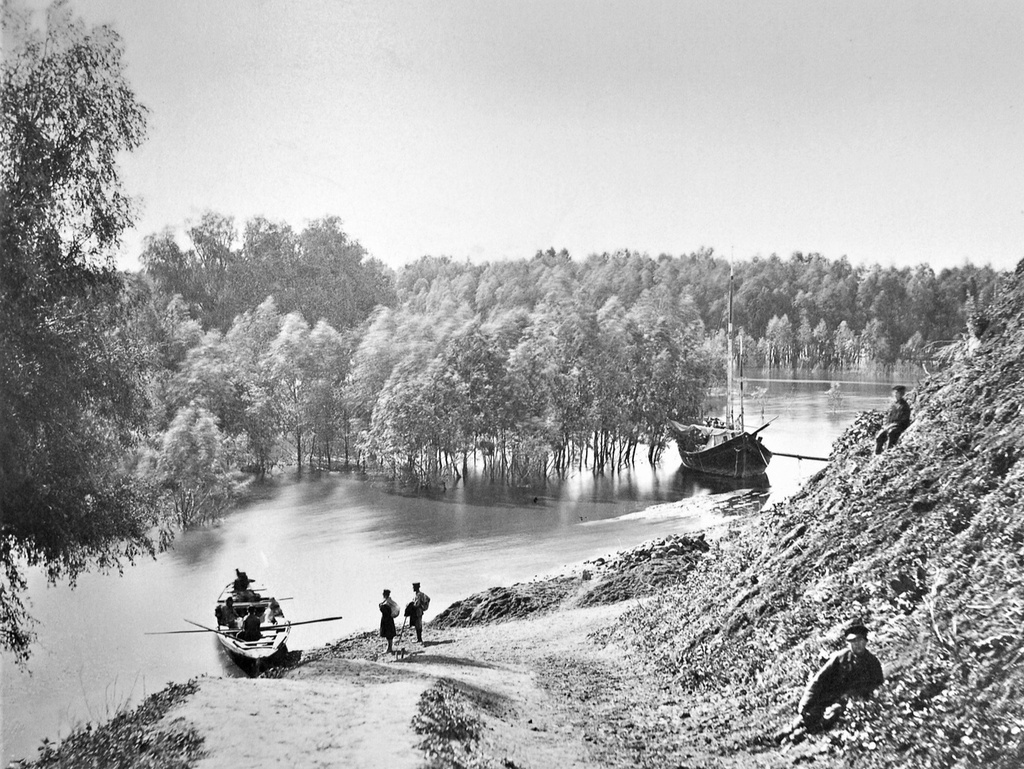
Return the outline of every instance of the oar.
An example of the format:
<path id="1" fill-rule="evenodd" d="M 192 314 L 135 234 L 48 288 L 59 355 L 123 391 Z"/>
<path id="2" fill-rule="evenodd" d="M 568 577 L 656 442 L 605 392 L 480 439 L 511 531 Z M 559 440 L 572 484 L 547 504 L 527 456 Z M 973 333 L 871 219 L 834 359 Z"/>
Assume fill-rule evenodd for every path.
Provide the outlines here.
<path id="1" fill-rule="evenodd" d="M 188 623 L 196 626 L 203 629 L 203 631 L 217 633 L 217 634 L 234 638 L 237 631 L 233 631 L 230 633 L 210 628 L 193 621 L 186 619 L 183 620 Z M 192 632 L 198 632 L 197 630 Z"/>
<path id="2" fill-rule="evenodd" d="M 291 627 L 302 625 L 331 621 L 341 620 L 343 617 L 339 615 L 339 616 L 311 620 L 298 622 L 285 622 L 284 625 Z M 264 626 L 271 628 L 276 627 L 272 625 L 270 626 Z"/>
<path id="3" fill-rule="evenodd" d="M 201 630 L 187 630 L 171 631 L 149 632 L 143 634 L 147 635 L 178 634 L 203 633 L 210 632 L 233 637 L 233 633 L 238 631 L 227 632 L 205 627 L 198 623 L 185 619 L 184 621 L 197 626 Z"/>
<path id="4" fill-rule="evenodd" d="M 201 630 L 188 630 L 170 631 L 148 632 L 144 633 L 144 635 L 180 634 L 188 634 L 201 633 L 214 632 L 216 633 L 221 631 L 203 629 Z"/>
<path id="5" fill-rule="evenodd" d="M 192 621 L 185 619 L 185 621 L 202 629 L 199 630 L 187 630 L 171 631 L 151 632 L 143 633 L 147 635 L 174 634 L 188 634 L 210 632 L 232 637 L 236 631 L 227 632 L 209 628 Z M 279 625 L 269 625 L 261 626 L 261 630 L 270 630 L 281 627 L 292 627 L 302 625 L 339 620 L 344 617 L 340 616 L 330 617 L 298 622 L 285 622 Z"/>

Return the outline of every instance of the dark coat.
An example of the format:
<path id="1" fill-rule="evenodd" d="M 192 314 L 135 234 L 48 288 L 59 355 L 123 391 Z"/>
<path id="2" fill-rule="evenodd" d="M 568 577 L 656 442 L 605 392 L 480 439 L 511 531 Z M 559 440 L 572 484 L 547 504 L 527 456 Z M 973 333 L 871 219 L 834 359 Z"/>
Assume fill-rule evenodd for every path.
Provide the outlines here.
<path id="1" fill-rule="evenodd" d="M 911 410 L 910 406 L 905 399 L 899 397 L 890 407 L 888 411 L 886 424 L 906 428 L 911 423 Z"/>
<path id="2" fill-rule="evenodd" d="M 215 615 L 219 625 L 230 627 L 235 627 L 239 616 L 232 606 L 225 604 L 218 604 L 215 610 Z"/>
<path id="3" fill-rule="evenodd" d="M 806 707 L 825 707 L 839 701 L 846 694 L 862 697 L 869 697 L 874 689 L 883 683 L 884 678 L 880 662 L 869 650 L 857 655 L 850 649 L 844 649 L 833 654 L 807 685 L 801 703 L 802 709 Z"/>
<path id="4" fill-rule="evenodd" d="M 239 635 L 239 638 L 244 641 L 254 641 L 258 640 L 263 636 L 260 630 L 261 620 L 261 616 L 257 613 L 250 613 L 244 618 L 242 631 Z"/>
<path id="5" fill-rule="evenodd" d="M 379 606 L 381 612 L 380 631 L 381 637 L 390 640 L 394 638 L 396 634 L 396 627 L 392 615 L 390 606 L 386 602 L 382 602 Z"/>

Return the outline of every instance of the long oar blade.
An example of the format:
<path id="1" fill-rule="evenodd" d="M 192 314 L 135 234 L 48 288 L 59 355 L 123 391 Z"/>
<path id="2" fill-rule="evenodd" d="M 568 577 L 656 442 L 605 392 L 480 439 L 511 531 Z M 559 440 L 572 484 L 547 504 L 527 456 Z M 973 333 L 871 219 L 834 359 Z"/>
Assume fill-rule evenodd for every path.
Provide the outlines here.
<path id="1" fill-rule="evenodd" d="M 151 632 L 144 633 L 144 635 L 152 635 L 175 634 L 189 634 L 213 632 L 219 632 L 214 630 L 200 629 L 202 630 L 185 630 L 173 631 Z"/>
<path id="2" fill-rule="evenodd" d="M 221 632 L 221 631 L 211 628 L 205 626 L 199 623 L 186 619 L 183 620 L 188 623 L 196 626 L 206 631 L 211 632 Z"/>
<path id="3" fill-rule="evenodd" d="M 208 632 L 212 632 L 221 635 L 227 636 L 234 637 L 234 632 L 229 633 L 215 629 L 207 627 L 191 620 L 185 619 L 184 621 L 188 623 L 196 626 L 203 629 L 203 631 Z M 194 632 L 199 632 L 197 631 L 191 631 Z"/>
<path id="4" fill-rule="evenodd" d="M 292 627 L 302 625 L 318 623 L 323 622 L 334 621 L 342 619 L 344 617 L 340 616 L 323 618 L 305 621 L 297 622 L 293 622 L 283 623 Z"/>
<path id="5" fill-rule="evenodd" d="M 238 631 L 227 632 L 207 627 L 193 621 L 185 619 L 185 621 L 200 628 L 199 630 L 187 630 L 171 631 L 151 632 L 143 633 L 147 635 L 180 634 L 210 633 L 210 632 L 222 635 L 232 635 Z M 282 623 L 282 626 L 292 627 L 297 626 L 339 620 L 344 617 L 340 616 L 321 618 L 312 620 L 296 622 L 288 622 Z M 268 626 L 264 626 L 260 629 L 270 629 L 274 627 L 272 624 Z"/>

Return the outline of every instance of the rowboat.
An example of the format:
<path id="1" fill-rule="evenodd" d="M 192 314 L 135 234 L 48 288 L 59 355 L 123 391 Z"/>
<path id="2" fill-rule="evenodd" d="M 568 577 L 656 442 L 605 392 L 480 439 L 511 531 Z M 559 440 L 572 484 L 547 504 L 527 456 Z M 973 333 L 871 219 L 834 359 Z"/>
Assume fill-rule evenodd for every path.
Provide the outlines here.
<path id="1" fill-rule="evenodd" d="M 705 474 L 740 479 L 750 479 L 764 476 L 773 455 L 757 435 L 766 425 L 753 432 L 698 424 L 686 425 L 670 420 L 669 424 L 676 440 L 682 464 L 688 469 Z"/>
<path id="2" fill-rule="evenodd" d="M 344 618 L 340 615 L 295 622 L 286 621 L 278 600 L 266 594 L 265 588 L 250 588 L 252 581 L 244 573 L 236 570 L 239 578 L 228 584 L 222 590 L 215 606 L 216 629 L 188 619 L 183 620 L 199 629 L 191 630 L 149 631 L 146 635 L 213 633 L 235 663 L 249 674 L 259 674 L 279 653 L 283 659 L 287 653 L 286 643 L 292 627 L 320 623 L 337 621 Z M 250 607 L 260 618 L 258 637 L 253 632 L 248 638 L 241 619 L 250 613 Z"/>
<path id="3" fill-rule="evenodd" d="M 259 665 L 279 653 L 287 653 L 286 642 L 293 624 L 285 621 L 278 602 L 272 597 L 265 595 L 265 588 L 236 591 L 236 586 L 233 582 L 227 584 L 218 598 L 215 613 L 217 620 L 217 638 L 221 645 L 236 661 L 245 660 Z M 244 640 L 240 622 L 249 611 L 254 606 L 261 616 L 260 638 L 251 640 Z M 239 615 L 238 625 L 226 624 L 226 612 L 228 598 L 232 599 L 235 612 Z"/>

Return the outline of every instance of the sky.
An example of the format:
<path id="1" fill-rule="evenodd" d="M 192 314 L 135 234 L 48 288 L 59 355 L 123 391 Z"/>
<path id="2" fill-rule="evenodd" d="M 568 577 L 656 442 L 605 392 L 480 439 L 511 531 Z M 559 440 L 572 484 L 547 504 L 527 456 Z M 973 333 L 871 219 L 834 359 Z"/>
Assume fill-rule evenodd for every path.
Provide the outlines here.
<path id="1" fill-rule="evenodd" d="M 739 259 L 803 251 L 865 264 L 955 266 L 970 262 L 1008 270 L 1024 257 L 1024 2 L 713 0 L 618 1 L 586 0 L 448 0 L 444 2 L 309 0 L 72 0 L 71 6 L 90 23 L 109 23 L 124 37 L 128 80 L 150 112 L 148 141 L 123 161 L 123 182 L 139 204 L 139 222 L 126 236 L 122 264 L 135 265 L 144 237 L 170 226 L 181 232 L 207 209 L 234 216 L 239 227 L 256 214 L 300 228 L 320 216 L 335 215 L 371 255 L 396 268 L 426 254 L 478 261 L 530 257 L 539 249 L 566 248 L 575 258 L 618 249 L 681 255 L 706 246 Z"/>

